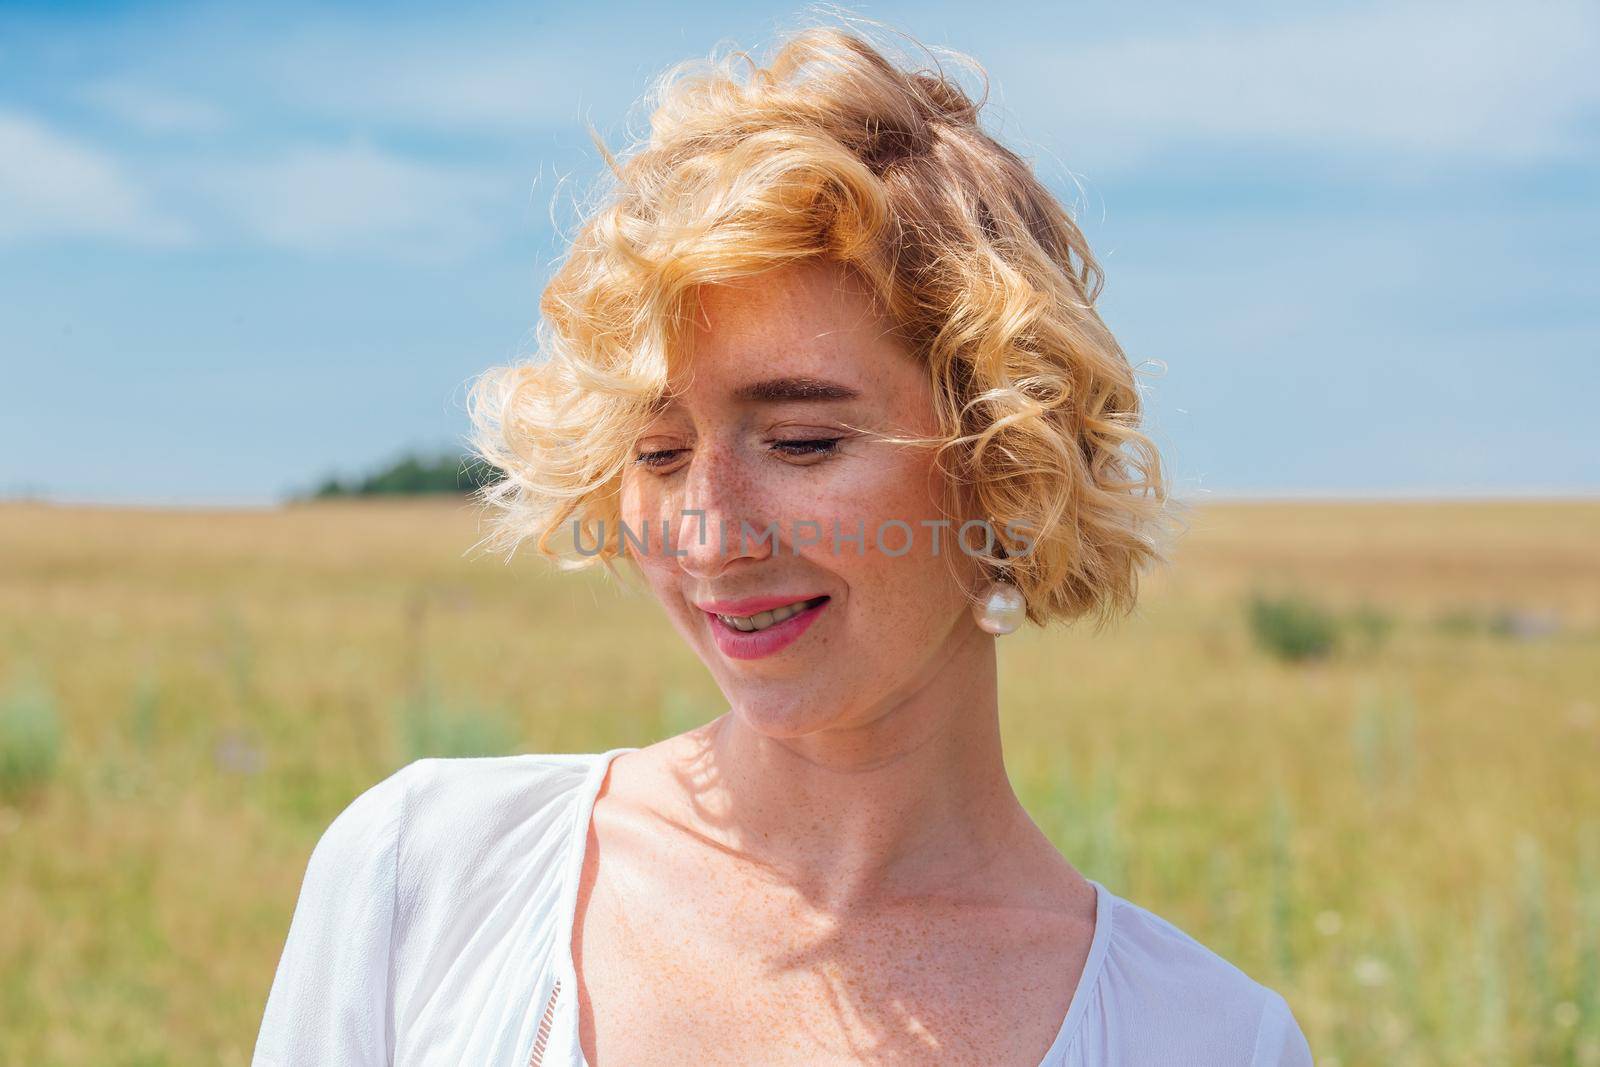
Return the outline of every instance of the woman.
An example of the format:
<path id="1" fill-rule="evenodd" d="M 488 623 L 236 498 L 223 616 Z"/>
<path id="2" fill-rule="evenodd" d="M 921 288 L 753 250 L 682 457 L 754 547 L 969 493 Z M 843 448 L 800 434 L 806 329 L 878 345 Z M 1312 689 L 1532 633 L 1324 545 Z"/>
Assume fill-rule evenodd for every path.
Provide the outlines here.
<path id="1" fill-rule="evenodd" d="M 929 1063 L 1049 1065 L 1309 1065 L 1311 1056 L 1285 1002 L 1171 926 L 1080 875 L 1034 824 L 1009 786 L 999 740 L 995 639 L 1022 623 L 1109 616 L 1132 607 L 1140 569 L 1160 559 L 1166 495 L 1129 364 L 1093 309 L 1100 273 L 1077 228 L 1022 161 L 978 128 L 978 105 L 940 72 L 907 70 L 857 33 L 821 28 L 790 37 L 765 69 L 739 56 L 665 77 L 647 141 L 614 165 L 616 188 L 587 221 L 543 299 L 543 361 L 486 374 L 473 393 L 479 450 L 506 475 L 486 491 L 503 547 L 529 539 L 557 559 L 633 565 L 722 689 L 730 709 L 705 726 L 651 745 L 592 754 L 418 761 L 368 791 L 334 821 L 313 855 L 265 1015 L 255 1063 L 544 1065 Z"/>

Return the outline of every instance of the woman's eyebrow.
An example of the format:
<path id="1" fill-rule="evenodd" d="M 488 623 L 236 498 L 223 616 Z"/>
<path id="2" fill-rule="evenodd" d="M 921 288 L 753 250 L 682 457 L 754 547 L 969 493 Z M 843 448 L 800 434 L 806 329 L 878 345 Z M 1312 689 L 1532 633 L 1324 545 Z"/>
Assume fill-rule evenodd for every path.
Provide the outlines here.
<path id="1" fill-rule="evenodd" d="M 858 398 L 860 394 L 857 390 L 839 383 L 808 377 L 783 377 L 752 382 L 739 387 L 733 394 L 735 399 L 748 402 L 771 403 L 823 400 L 849 400 Z"/>

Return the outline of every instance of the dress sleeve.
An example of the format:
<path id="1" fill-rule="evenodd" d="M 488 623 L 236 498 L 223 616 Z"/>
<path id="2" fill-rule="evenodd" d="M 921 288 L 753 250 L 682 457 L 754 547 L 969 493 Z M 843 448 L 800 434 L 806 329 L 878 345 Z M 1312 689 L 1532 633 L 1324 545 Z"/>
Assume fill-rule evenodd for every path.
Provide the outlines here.
<path id="1" fill-rule="evenodd" d="M 338 815 L 323 834 L 311 855 L 285 944 L 269 994 L 252 1061 L 253 1067 L 299 1067 L 313 1064 L 334 1067 L 388 1067 L 392 1053 L 391 944 L 396 907 L 398 854 L 408 767 L 367 790 Z"/>
<path id="2" fill-rule="evenodd" d="M 1253 1067 L 1314 1067 L 1309 1045 L 1282 995 L 1272 992 L 1263 1011 L 1254 1054 L 1251 1062 Z"/>

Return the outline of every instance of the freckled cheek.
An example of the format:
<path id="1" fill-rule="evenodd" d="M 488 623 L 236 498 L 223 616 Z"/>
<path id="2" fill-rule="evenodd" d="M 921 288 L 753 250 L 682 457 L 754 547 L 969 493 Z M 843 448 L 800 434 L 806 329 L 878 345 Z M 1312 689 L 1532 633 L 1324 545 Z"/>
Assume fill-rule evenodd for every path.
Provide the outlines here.
<path id="1" fill-rule="evenodd" d="M 848 590 L 835 625 L 844 627 L 845 641 L 859 657 L 851 663 L 838 665 L 845 672 L 874 671 L 896 664 L 909 664 L 926 655 L 929 649 L 939 646 L 942 636 L 965 607 L 944 559 L 913 555 L 892 557 L 877 551 L 869 540 L 866 554 L 857 557 L 852 546 L 841 555 L 818 560 L 818 565 L 828 569 Z"/>
<path id="2" fill-rule="evenodd" d="M 927 462 L 914 460 L 903 455 L 889 454 L 881 462 L 855 464 L 818 489 L 809 506 L 817 514 L 840 519 L 846 529 L 853 530 L 858 522 L 867 529 L 870 547 L 874 532 L 888 523 L 907 523 L 921 535 L 921 522 L 940 518 L 932 467 Z M 900 539 L 885 531 L 895 546 Z M 925 538 L 918 536 L 918 547 Z"/>
<path id="3" fill-rule="evenodd" d="M 943 517 L 936 501 L 932 467 L 926 462 L 900 462 L 859 469 L 820 488 L 810 499 L 810 516 L 821 522 L 824 543 L 803 550 L 818 564 L 836 574 L 850 587 L 854 622 L 870 629 L 891 626 L 906 637 L 939 630 L 948 611 L 964 608 L 965 602 L 946 556 L 953 550 L 953 528 L 941 529 L 936 554 L 931 524 Z M 832 532 L 836 521 L 842 534 L 836 543 Z M 853 538 L 862 532 L 861 544 Z"/>
<path id="4" fill-rule="evenodd" d="M 660 492 L 643 480 L 625 477 L 619 492 L 616 524 L 620 529 L 607 529 L 607 535 L 619 543 L 623 554 L 637 565 L 658 596 L 665 596 L 677 561 L 662 549 L 661 518 L 670 513 L 662 501 Z M 622 537 L 622 530 L 628 531 L 632 537 Z"/>
<path id="5" fill-rule="evenodd" d="M 657 523 L 651 522 L 648 552 L 642 551 L 633 543 L 624 543 L 623 553 L 637 568 L 639 576 L 670 618 L 688 635 L 701 620 L 701 613 L 685 597 L 683 586 L 684 574 L 680 566 L 680 560 L 663 552 L 659 545 Z"/>
<path id="6" fill-rule="evenodd" d="M 660 510 L 662 493 L 660 485 L 646 476 L 630 470 L 622 476 L 618 491 L 618 512 L 623 521 L 635 523 L 645 516 L 655 514 Z"/>

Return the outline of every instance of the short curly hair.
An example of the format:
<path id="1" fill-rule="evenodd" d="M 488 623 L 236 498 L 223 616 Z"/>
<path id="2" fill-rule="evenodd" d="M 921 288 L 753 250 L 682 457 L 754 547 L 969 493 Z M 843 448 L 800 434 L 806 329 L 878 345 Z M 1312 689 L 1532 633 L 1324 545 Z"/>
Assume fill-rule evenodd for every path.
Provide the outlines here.
<path id="1" fill-rule="evenodd" d="M 621 477 L 685 336 L 697 287 L 742 278 L 811 257 L 828 257 L 860 272 L 932 379 L 940 428 L 938 462 L 948 476 L 950 512 L 1032 532 L 1026 553 L 1002 539 L 983 560 L 1019 586 L 1035 623 L 1097 615 L 1101 623 L 1134 608 L 1141 569 L 1166 559 L 1167 518 L 1173 513 L 1158 451 L 1141 428 L 1141 399 L 1133 368 L 1094 307 L 1104 276 L 1073 219 L 1022 158 L 979 127 L 988 78 L 971 58 L 947 51 L 923 68 L 897 62 L 860 30 L 818 25 L 786 35 L 764 67 L 740 50 L 676 65 L 655 84 L 648 132 L 618 157 L 599 144 L 613 180 L 591 207 L 542 297 L 536 358 L 484 373 L 469 391 L 473 448 L 504 476 L 479 491 L 493 518 L 488 542 L 509 552 L 531 537 L 542 554 L 574 567 L 622 555 L 615 531 Z M 945 72 L 945 62 L 974 71 L 985 87 L 977 101 Z M 577 557 L 562 530 L 569 526 L 603 548 Z"/>

